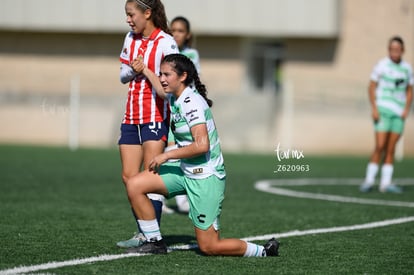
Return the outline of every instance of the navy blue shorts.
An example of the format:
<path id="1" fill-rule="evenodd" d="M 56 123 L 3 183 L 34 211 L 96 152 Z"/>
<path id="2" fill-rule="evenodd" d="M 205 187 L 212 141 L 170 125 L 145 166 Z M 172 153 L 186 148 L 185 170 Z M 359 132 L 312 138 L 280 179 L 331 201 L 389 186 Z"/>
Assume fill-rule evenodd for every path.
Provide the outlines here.
<path id="1" fill-rule="evenodd" d="M 135 125 L 137 124 L 121 124 L 121 134 L 117 144 L 122 145 L 120 144 L 142 145 L 146 141 L 152 140 L 159 141 L 157 140 L 167 141 L 168 132 L 168 128 L 165 122 L 151 122 L 151 123 Z"/>

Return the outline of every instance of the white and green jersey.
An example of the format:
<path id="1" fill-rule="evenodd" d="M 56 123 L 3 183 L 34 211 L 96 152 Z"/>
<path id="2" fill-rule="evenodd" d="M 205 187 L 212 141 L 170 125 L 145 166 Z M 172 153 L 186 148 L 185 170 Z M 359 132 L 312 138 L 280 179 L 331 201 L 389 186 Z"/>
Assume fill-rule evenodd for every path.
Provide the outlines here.
<path id="1" fill-rule="evenodd" d="M 197 50 L 193 48 L 187 47 L 186 47 L 181 50 L 180 49 L 180 54 L 182 54 L 189 58 L 194 64 L 196 68 L 198 74 L 200 74 L 201 69 L 200 66 L 199 54 Z"/>
<path id="2" fill-rule="evenodd" d="M 406 93 L 407 87 L 413 85 L 414 82 L 412 68 L 406 61 L 402 61 L 398 64 L 393 62 L 388 56 L 379 61 L 371 74 L 371 80 L 377 83 L 376 94 L 376 103 L 378 107 L 392 113 L 400 116 L 402 114 L 406 104 Z"/>
<path id="3" fill-rule="evenodd" d="M 212 175 L 216 175 L 220 180 L 226 176 L 220 142 L 211 111 L 205 99 L 193 88 L 187 87 L 177 100 L 174 96 L 170 96 L 171 116 L 171 127 L 178 147 L 182 147 L 187 146 L 193 143 L 193 138 L 191 132 L 192 127 L 199 124 L 206 124 L 210 147 L 209 152 L 193 158 L 181 159 L 181 168 L 188 178 L 199 179 L 206 178 Z"/>

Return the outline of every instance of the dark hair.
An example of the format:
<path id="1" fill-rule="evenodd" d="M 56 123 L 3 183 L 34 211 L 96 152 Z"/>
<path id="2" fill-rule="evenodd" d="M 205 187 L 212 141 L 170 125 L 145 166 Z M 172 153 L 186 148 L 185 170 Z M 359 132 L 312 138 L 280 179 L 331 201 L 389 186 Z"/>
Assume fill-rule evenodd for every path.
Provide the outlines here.
<path id="1" fill-rule="evenodd" d="M 180 76 L 187 72 L 187 77 L 183 83 L 187 86 L 194 84 L 196 89 L 200 95 L 204 98 L 207 103 L 209 107 L 212 107 L 213 101 L 207 97 L 207 90 L 204 84 L 200 81 L 199 76 L 195 67 L 194 63 L 187 57 L 181 54 L 170 54 L 165 56 L 161 63 L 168 63 L 172 66 L 174 71 Z"/>
<path id="2" fill-rule="evenodd" d="M 137 8 L 144 12 L 145 10 L 150 9 L 151 9 L 151 18 L 155 27 L 159 28 L 165 32 L 169 34 L 171 34 L 171 33 L 168 27 L 168 23 L 163 3 L 159 0 L 128 0 L 125 2 L 130 3 L 135 3 Z"/>
<path id="3" fill-rule="evenodd" d="M 403 39 L 399 36 L 392 36 L 394 37 L 390 38 L 389 43 L 390 46 L 392 42 L 398 42 L 402 47 L 403 48 L 404 48 L 404 44 Z"/>
<path id="4" fill-rule="evenodd" d="M 178 22 L 182 22 L 185 26 L 187 32 L 191 34 L 191 27 L 190 23 L 188 19 L 182 16 L 177 16 L 171 21 L 170 25 L 172 26 L 173 23 Z M 190 38 L 185 41 L 184 44 L 186 46 L 191 46 L 192 40 L 192 35 L 190 35 Z"/>

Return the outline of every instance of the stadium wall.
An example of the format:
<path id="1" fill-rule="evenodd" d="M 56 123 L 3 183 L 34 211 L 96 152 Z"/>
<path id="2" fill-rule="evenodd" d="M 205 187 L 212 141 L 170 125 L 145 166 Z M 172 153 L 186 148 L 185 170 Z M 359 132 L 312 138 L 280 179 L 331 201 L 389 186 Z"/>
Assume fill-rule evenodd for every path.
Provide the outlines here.
<path id="1" fill-rule="evenodd" d="M 369 154 L 373 145 L 373 133 L 367 96 L 367 85 L 370 72 L 376 61 L 386 55 L 386 44 L 390 36 L 398 33 L 404 37 L 407 50 L 404 58 L 413 65 L 414 19 L 414 0 L 383 1 L 367 0 L 360 1 L 344 0 L 338 2 L 338 29 L 329 35 L 304 35 L 284 34 L 268 35 L 212 33 L 195 29 L 195 46 L 200 50 L 202 71 L 201 77 L 208 87 L 210 95 L 215 101 L 214 112 L 225 151 L 273 152 L 279 143 L 286 148 L 299 148 L 308 154 Z M 117 29 L 102 31 L 45 30 L 8 28 L 3 25 L 0 29 L 0 142 L 64 145 L 68 144 L 70 112 L 69 95 L 71 78 L 79 76 L 81 93 L 79 131 L 79 145 L 84 146 L 115 147 L 127 89 L 118 80 L 119 63 L 118 59 L 124 32 Z M 253 85 L 250 57 L 256 54 L 253 49 L 258 45 L 282 45 L 282 90 L 278 92 Z M 414 115 L 413 111 L 407 120 L 403 148 L 406 155 L 414 155 Z"/>

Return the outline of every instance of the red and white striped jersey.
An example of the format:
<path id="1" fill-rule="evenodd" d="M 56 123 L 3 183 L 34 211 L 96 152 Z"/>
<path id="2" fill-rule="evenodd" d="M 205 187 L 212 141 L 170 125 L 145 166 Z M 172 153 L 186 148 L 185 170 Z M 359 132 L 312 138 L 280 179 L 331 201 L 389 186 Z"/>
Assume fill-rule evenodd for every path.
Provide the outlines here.
<path id="1" fill-rule="evenodd" d="M 168 101 L 160 98 L 152 88 L 150 81 L 145 78 L 142 74 L 138 74 L 134 79 L 130 81 L 125 113 L 122 124 L 141 124 L 164 121 L 168 116 Z M 120 61 L 125 64 L 129 65 L 137 56 L 142 56 L 146 66 L 158 75 L 160 70 L 160 64 L 163 57 L 172 53 L 178 53 L 178 48 L 174 38 L 160 29 L 156 29 L 149 38 L 145 38 L 132 32 L 127 33 L 124 42 L 123 49 L 120 55 Z"/>

